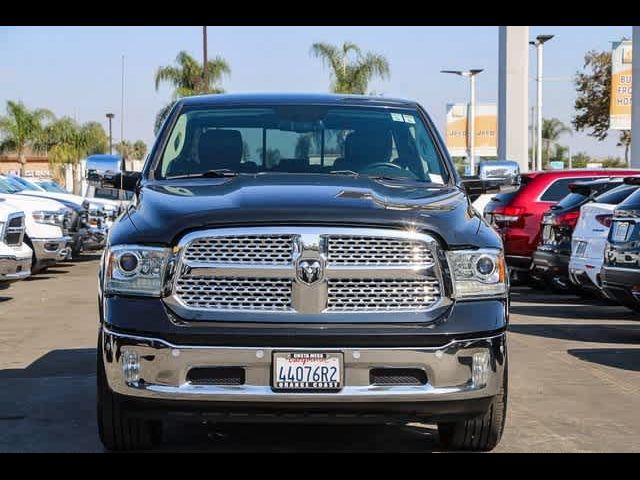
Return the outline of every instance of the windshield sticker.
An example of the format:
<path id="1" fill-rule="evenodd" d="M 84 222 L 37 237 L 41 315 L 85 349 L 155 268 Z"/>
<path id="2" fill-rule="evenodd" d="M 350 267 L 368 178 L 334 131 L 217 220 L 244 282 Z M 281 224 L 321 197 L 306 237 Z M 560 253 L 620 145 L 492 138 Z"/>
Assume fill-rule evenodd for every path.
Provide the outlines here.
<path id="1" fill-rule="evenodd" d="M 409 115 L 405 114 L 403 116 L 404 120 L 406 123 L 415 124 L 416 122 L 415 118 L 413 115 Z"/>
<path id="2" fill-rule="evenodd" d="M 399 113 L 391 113 L 391 117 L 393 121 L 404 122 L 403 115 Z"/>

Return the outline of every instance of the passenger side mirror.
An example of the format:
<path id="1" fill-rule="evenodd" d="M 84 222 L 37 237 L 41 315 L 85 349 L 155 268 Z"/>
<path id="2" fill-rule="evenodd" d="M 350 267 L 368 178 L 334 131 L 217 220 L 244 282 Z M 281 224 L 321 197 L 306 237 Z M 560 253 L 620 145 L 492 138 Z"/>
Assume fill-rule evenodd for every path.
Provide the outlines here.
<path id="1" fill-rule="evenodd" d="M 86 161 L 86 178 L 89 184 L 104 188 L 113 188 L 128 191 L 134 191 L 141 176 L 141 172 L 126 172 L 124 166 L 124 160 L 121 156 L 113 155 L 101 154 L 89 156 Z"/>
<path id="2" fill-rule="evenodd" d="M 505 160 L 503 161 L 481 161 L 478 165 L 478 176 L 467 176 L 462 179 L 462 186 L 473 201 L 483 194 L 494 193 L 504 193 L 518 190 L 521 184 L 521 180 L 519 164 L 514 161 Z"/>

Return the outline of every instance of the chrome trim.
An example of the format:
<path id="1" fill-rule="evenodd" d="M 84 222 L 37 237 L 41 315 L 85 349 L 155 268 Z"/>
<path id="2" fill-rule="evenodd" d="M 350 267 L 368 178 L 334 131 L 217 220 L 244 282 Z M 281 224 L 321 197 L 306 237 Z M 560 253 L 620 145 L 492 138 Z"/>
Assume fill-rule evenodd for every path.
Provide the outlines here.
<path id="1" fill-rule="evenodd" d="M 293 402 L 343 402 L 366 401 L 378 402 L 462 400 L 496 395 L 502 383 L 506 346 L 506 334 L 462 340 L 455 340 L 439 347 L 354 348 L 348 347 L 312 348 L 237 347 L 176 345 L 160 339 L 116 333 L 103 326 L 101 336 L 105 369 L 110 388 L 121 395 L 161 399 L 182 399 L 207 401 L 263 402 L 270 401 Z M 271 389 L 271 366 L 273 352 L 282 351 L 315 351 L 342 352 L 344 356 L 344 387 L 336 393 L 320 393 L 276 392 Z M 238 366 L 245 369 L 246 383 L 242 385 L 193 385 L 185 379 L 190 368 L 203 366 Z M 369 370 L 378 367 L 399 367 L 424 369 L 428 379 L 427 385 L 396 386 L 392 385 L 370 385 Z M 473 384 L 470 360 L 474 353 L 488 351 L 490 355 L 488 382 L 483 386 Z M 141 380 L 127 383 L 124 378 L 119 360 L 125 351 L 133 351 L 139 354 Z"/>
<path id="2" fill-rule="evenodd" d="M 249 313 L 282 313 L 282 310 L 225 309 L 197 308 L 185 303 L 178 292 L 179 280 L 192 277 L 288 279 L 292 281 L 291 313 L 320 314 L 325 312 L 338 313 L 359 313 L 426 312 L 434 310 L 449 302 L 444 292 L 444 280 L 438 260 L 438 243 L 432 236 L 415 231 L 351 227 L 309 227 L 283 226 L 273 227 L 221 228 L 196 231 L 183 236 L 174 250 L 175 273 L 167 276 L 166 290 L 171 294 L 164 301 L 182 317 L 188 319 L 196 318 L 203 320 L 215 313 L 230 311 Z M 438 299 L 425 308 L 343 310 L 328 309 L 328 281 L 334 279 L 384 279 L 396 280 L 419 280 L 433 277 L 439 285 Z M 183 254 L 193 242 L 212 237 L 276 236 L 289 235 L 293 240 L 292 261 L 285 263 L 261 263 L 249 264 L 242 262 L 209 262 L 186 260 Z M 424 243 L 431 258 L 429 262 L 400 265 L 392 264 L 349 265 L 333 264 L 328 260 L 327 245 L 329 238 L 340 236 L 381 237 L 391 239 L 412 240 Z M 300 261 L 318 262 L 324 274 L 320 280 L 309 284 L 298 278 L 297 272 Z"/>
<path id="3" fill-rule="evenodd" d="M 11 282 L 21 280 L 30 276 L 31 274 L 31 256 L 21 258 L 13 255 L 9 256 L 3 255 L 5 256 L 0 256 L 0 281 L 5 282 Z M 17 272 L 18 267 L 21 267 L 19 272 Z"/>
<path id="4" fill-rule="evenodd" d="M 25 221 L 25 217 L 24 213 L 20 212 L 14 212 L 8 214 L 7 219 L 5 223 L 4 230 L 2 233 L 2 240 L 5 244 L 10 246 L 15 247 L 22 245 L 24 237 L 26 227 Z M 20 233 L 19 240 L 17 243 L 10 243 L 6 240 L 9 233 Z M 10 227 L 11 220 L 17 219 L 15 218 L 22 218 L 22 223 L 20 227 Z"/>

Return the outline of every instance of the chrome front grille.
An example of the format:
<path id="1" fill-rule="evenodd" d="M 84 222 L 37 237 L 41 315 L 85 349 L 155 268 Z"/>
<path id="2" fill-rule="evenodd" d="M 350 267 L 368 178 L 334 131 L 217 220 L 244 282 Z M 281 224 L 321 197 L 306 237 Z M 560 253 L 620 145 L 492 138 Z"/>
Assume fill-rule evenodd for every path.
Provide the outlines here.
<path id="1" fill-rule="evenodd" d="M 287 279 L 241 278 L 217 278 L 215 282 L 206 277 L 188 277 L 178 279 L 176 292 L 188 307 L 200 309 L 225 310 L 240 310 L 244 309 L 262 311 L 286 311 L 291 310 L 291 281 Z"/>
<path id="2" fill-rule="evenodd" d="M 423 309 L 425 305 L 432 305 L 439 297 L 440 293 L 439 282 L 434 278 L 419 280 L 385 279 L 344 279 L 338 280 L 332 279 L 328 281 L 328 298 L 327 311 L 410 311 Z"/>
<path id="3" fill-rule="evenodd" d="M 13 213 L 9 214 L 5 228 L 3 242 L 10 246 L 19 246 L 22 244 L 25 230 L 24 219 L 24 215 L 21 213 Z"/>
<path id="4" fill-rule="evenodd" d="M 292 262 L 292 255 L 293 237 L 289 235 L 239 235 L 233 236 L 203 238 L 194 241 L 184 253 L 184 259 L 187 261 L 262 264 L 287 264 Z"/>
<path id="5" fill-rule="evenodd" d="M 166 301 L 186 318 L 204 318 L 207 313 L 220 311 L 281 312 L 314 314 L 344 312 L 358 313 L 426 311 L 436 307 L 442 298 L 441 277 L 436 253 L 437 243 L 429 235 L 393 230 L 357 228 L 303 227 L 250 227 L 244 228 L 224 228 L 190 233 L 183 238 L 179 245 L 172 296 Z"/>
<path id="6" fill-rule="evenodd" d="M 433 255 L 425 243 L 415 240 L 380 237 L 370 237 L 362 235 L 337 235 L 328 237 L 328 252 L 327 259 L 329 263 L 339 265 L 400 265 L 433 263 Z"/>

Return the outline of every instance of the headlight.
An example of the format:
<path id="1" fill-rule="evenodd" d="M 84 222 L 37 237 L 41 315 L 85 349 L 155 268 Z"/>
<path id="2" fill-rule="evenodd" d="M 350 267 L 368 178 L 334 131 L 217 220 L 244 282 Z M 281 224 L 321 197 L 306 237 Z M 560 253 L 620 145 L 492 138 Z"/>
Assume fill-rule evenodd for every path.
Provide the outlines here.
<path id="1" fill-rule="evenodd" d="M 502 251 L 491 249 L 480 249 L 478 250 L 457 250 L 447 252 L 447 257 L 451 274 L 455 298 L 461 299 L 468 298 L 480 298 L 488 296 L 504 296 L 507 290 L 505 261 Z"/>
<path id="2" fill-rule="evenodd" d="M 0 222 L 0 243 L 4 238 L 4 222 Z"/>
<path id="3" fill-rule="evenodd" d="M 64 222 L 64 218 L 66 209 L 62 209 L 57 211 L 36 211 L 32 212 L 32 216 L 35 222 L 45 224 L 49 224 L 53 225 L 62 226 Z"/>
<path id="4" fill-rule="evenodd" d="M 106 253 L 105 274 L 104 285 L 105 293 L 150 296 L 159 297 L 161 294 L 171 250 L 166 248 L 150 247 L 131 245 L 112 246 Z"/>

